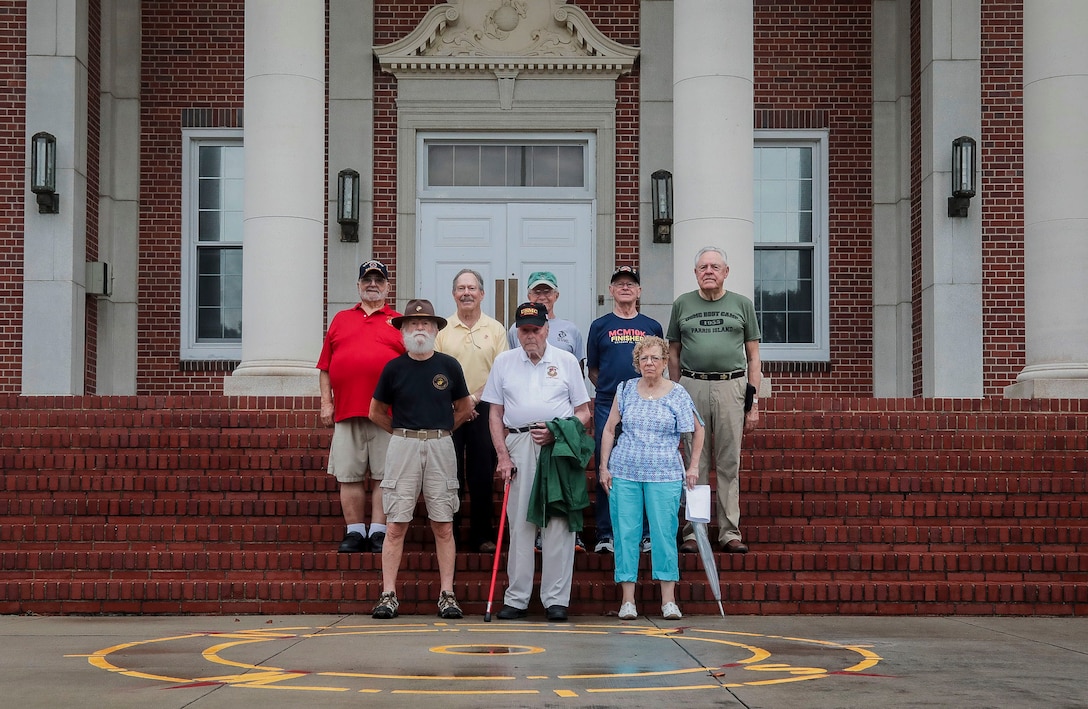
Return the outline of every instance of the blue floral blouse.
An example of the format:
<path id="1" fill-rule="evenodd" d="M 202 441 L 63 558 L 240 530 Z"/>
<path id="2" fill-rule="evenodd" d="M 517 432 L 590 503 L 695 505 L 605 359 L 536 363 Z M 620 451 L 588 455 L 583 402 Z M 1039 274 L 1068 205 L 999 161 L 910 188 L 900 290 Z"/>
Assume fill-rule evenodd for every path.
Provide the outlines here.
<path id="1" fill-rule="evenodd" d="M 653 400 L 643 399 L 637 392 L 638 378 L 621 383 L 617 393 L 622 423 L 622 433 L 615 442 L 609 458 L 609 470 L 614 477 L 635 482 L 671 482 L 684 479 L 685 468 L 679 451 L 680 434 L 694 431 L 694 403 L 685 389 L 677 383 L 665 397 Z"/>

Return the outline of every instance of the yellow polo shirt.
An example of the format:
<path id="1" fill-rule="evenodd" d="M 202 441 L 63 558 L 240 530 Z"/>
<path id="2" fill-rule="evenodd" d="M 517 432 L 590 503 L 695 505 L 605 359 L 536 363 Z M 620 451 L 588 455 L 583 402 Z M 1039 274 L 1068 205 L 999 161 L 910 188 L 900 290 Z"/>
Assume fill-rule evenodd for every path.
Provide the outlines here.
<path id="1" fill-rule="evenodd" d="M 487 379 L 496 356 L 509 348 L 504 325 L 483 313 L 473 328 L 469 328 L 462 323 L 456 314 L 449 316 L 447 326 L 438 333 L 435 343 L 436 350 L 451 355 L 461 364 L 469 390 L 474 393 L 483 387 Z"/>

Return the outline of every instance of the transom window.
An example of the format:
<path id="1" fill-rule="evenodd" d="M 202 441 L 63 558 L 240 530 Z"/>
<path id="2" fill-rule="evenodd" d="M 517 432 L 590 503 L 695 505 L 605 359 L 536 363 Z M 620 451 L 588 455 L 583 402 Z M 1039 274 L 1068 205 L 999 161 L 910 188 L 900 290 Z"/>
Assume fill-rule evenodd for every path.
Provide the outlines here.
<path id="1" fill-rule="evenodd" d="M 464 188 L 562 188 L 581 190 L 587 188 L 587 144 L 583 142 L 549 141 L 481 141 L 431 138 L 426 140 L 424 189 Z"/>
<path id="2" fill-rule="evenodd" d="M 789 132 L 790 138 L 759 135 L 754 150 L 754 232 L 755 305 L 762 332 L 761 352 L 767 359 L 812 361 L 829 359 L 827 303 L 826 176 L 825 135 L 808 139 Z"/>

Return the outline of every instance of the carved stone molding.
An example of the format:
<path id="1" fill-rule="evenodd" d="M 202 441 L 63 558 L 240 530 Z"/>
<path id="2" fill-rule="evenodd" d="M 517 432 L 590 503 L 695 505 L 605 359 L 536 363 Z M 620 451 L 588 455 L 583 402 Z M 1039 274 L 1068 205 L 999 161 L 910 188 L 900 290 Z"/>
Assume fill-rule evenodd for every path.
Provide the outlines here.
<path id="1" fill-rule="evenodd" d="M 383 70 L 398 76 L 416 74 L 495 74 L 512 83 L 512 76 L 531 74 L 553 74 L 560 75 L 591 74 L 619 76 L 630 71 L 639 53 L 639 48 L 622 45 L 607 38 L 596 28 L 581 9 L 562 0 L 456 0 L 432 8 L 413 31 L 399 41 L 373 48 Z"/>

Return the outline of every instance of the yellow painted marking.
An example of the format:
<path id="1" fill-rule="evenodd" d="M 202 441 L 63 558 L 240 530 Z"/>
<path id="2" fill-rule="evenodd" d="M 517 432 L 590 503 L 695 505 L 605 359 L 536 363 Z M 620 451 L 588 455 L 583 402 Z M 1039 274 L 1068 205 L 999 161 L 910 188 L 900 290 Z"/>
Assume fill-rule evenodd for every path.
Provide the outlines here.
<path id="1" fill-rule="evenodd" d="M 483 645 L 449 645 L 430 648 L 430 652 L 438 654 L 446 654 L 470 656 L 494 658 L 502 657 L 508 655 L 510 656 L 532 654 L 540 654 L 546 652 L 544 648 L 538 647 L 518 645 L 502 645 L 517 652 L 500 653 L 474 652 L 469 648 L 490 647 Z"/>
<path id="2" fill-rule="evenodd" d="M 795 667 L 788 664 L 780 664 L 770 663 L 772 664 L 753 665 L 742 668 L 747 671 L 780 672 L 785 672 L 792 675 L 812 675 L 827 674 L 828 670 L 822 668 L 806 667 Z"/>
<path id="3" fill-rule="evenodd" d="M 342 677 L 393 680 L 444 681 L 510 681 L 518 679 L 513 676 L 499 676 L 495 675 L 475 676 L 425 675 L 400 675 L 365 673 L 337 672 L 319 672 L 314 674 L 318 676 Z"/>
<path id="4" fill-rule="evenodd" d="M 536 690 L 487 690 L 483 691 L 471 690 L 460 691 L 452 690 L 400 690 L 394 689 L 389 693 L 394 694 L 433 695 L 538 695 L 541 693 Z"/>
<path id="5" fill-rule="evenodd" d="M 728 685 L 714 684 L 708 684 L 706 685 L 697 685 L 654 687 L 626 688 L 588 688 L 584 691 L 588 693 L 633 692 L 654 692 L 677 691 L 719 689 Z M 740 685 L 731 685 L 734 686 L 742 686 Z"/>
<path id="6" fill-rule="evenodd" d="M 698 667 L 681 669 L 625 673 L 574 674 L 570 675 L 559 675 L 559 679 L 591 679 L 614 678 L 655 677 L 676 675 L 694 673 L 704 673 L 712 671 L 717 668 Z"/>
<path id="7" fill-rule="evenodd" d="M 526 677 L 526 679 L 535 680 L 544 680 L 549 679 L 549 676 L 543 675 L 539 676 L 535 676 L 531 675 Z"/>
<path id="8" fill-rule="evenodd" d="M 579 696 L 575 691 L 558 689 L 553 691 L 557 696 L 565 698 L 571 698 Z"/>

